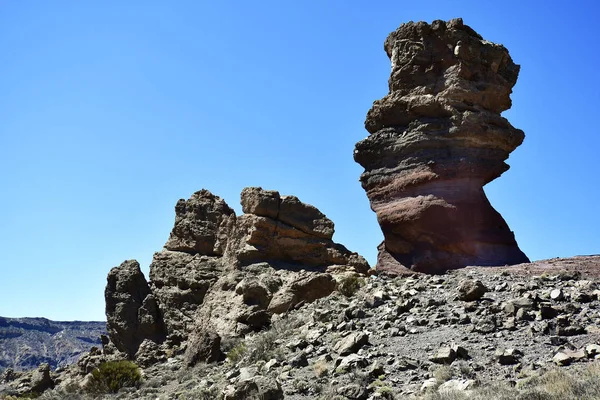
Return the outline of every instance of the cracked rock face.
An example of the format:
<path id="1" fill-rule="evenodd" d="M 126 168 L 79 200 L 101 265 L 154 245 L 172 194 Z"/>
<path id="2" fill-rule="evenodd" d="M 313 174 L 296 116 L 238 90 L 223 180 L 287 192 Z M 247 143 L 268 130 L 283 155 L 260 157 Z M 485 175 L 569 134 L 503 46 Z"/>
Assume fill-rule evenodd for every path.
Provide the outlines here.
<path id="1" fill-rule="evenodd" d="M 296 196 L 280 196 L 278 192 L 253 187 L 242 190 L 241 198 L 244 214 L 237 219 L 236 229 L 229 244 L 227 251 L 233 255 L 238 265 L 246 265 L 259 262 L 266 262 L 285 265 L 289 268 L 314 268 L 322 270 L 331 265 L 349 265 L 355 267 L 358 272 L 366 273 L 369 267 L 365 259 L 357 254 L 349 251 L 343 246 L 332 241 L 334 230 L 333 222 L 312 205 L 302 203 Z"/>
<path id="2" fill-rule="evenodd" d="M 281 196 L 278 192 L 250 186 L 242 191 L 241 202 L 244 214 L 239 216 L 219 197 L 206 190 L 197 191 L 187 200 L 179 200 L 175 208 L 175 224 L 164 249 L 154 254 L 150 270 L 150 282 L 146 281 L 136 261 L 127 261 L 109 272 L 106 294 L 108 329 L 111 340 L 117 349 L 146 364 L 164 356 L 169 348 L 192 345 L 193 359 L 217 359 L 213 344 L 220 342 L 220 336 L 233 336 L 261 330 L 270 324 L 272 315 L 285 312 L 300 304 L 308 303 L 331 294 L 336 288 L 335 272 L 366 273 L 370 267 L 363 257 L 332 241 L 334 223 L 314 206 L 301 202 L 296 196 Z M 210 327 L 198 321 L 210 321 Z M 190 343 L 191 334 L 195 339 Z"/>
<path id="3" fill-rule="evenodd" d="M 517 79 L 519 69 L 503 46 L 486 41 L 460 19 L 448 21 L 405 23 L 387 37 L 384 48 L 392 64 L 388 95 L 374 102 L 364 125 L 371 135 L 356 144 L 354 159 L 366 169 L 360 178 L 384 235 L 384 242 L 380 245 L 377 269 L 400 273 L 409 268 L 418 272 L 437 273 L 469 265 L 492 266 L 528 262 L 526 255 L 520 250 L 510 229 L 502 217 L 490 204 L 482 187 L 509 169 L 505 161 L 513 150 L 523 142 L 524 134 L 499 114 L 511 106 L 510 94 Z"/>
<path id="4" fill-rule="evenodd" d="M 141 270 L 138 262 L 134 260 L 128 260 L 110 270 L 108 275 L 105 293 L 107 324 L 107 330 L 115 346 L 130 357 L 134 356 L 142 342 L 146 339 L 159 343 L 165 340 L 165 329 L 159 313 L 156 301 Z"/>

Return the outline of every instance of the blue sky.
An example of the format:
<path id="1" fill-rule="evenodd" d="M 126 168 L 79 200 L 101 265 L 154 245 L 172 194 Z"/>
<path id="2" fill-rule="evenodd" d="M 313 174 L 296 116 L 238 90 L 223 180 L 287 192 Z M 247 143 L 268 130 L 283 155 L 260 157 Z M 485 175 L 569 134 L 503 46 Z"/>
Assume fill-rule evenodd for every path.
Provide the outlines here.
<path id="1" fill-rule="evenodd" d="M 104 320 L 103 292 L 108 270 L 126 259 L 137 258 L 147 273 L 153 252 L 161 250 L 173 224 L 175 201 L 206 187 L 240 212 L 239 194 L 244 186 L 260 186 L 293 195 L 318 207 L 336 223 L 335 240 L 360 253 L 374 264 L 381 233 L 358 180 L 363 169 L 352 160 L 353 145 L 367 135 L 362 123 L 373 101 L 386 95 L 390 64 L 383 50 L 383 40 L 404 21 L 461 18 L 485 38 L 505 45 L 522 71 L 513 93 L 513 108 L 504 114 L 514 126 L 525 130 L 526 140 L 509 158 L 510 170 L 485 188 L 491 201 L 515 232 L 519 244 L 532 260 L 599 253 L 598 188 L 600 131 L 596 118 L 600 101 L 598 6 L 592 1 L 506 1 L 501 3 L 474 1 L 270 1 L 251 2 L 59 1 L 48 2 L 10 1 L 0 3 L 0 160 L 2 192 L 0 199 L 0 316 L 40 316 L 62 320 Z"/>

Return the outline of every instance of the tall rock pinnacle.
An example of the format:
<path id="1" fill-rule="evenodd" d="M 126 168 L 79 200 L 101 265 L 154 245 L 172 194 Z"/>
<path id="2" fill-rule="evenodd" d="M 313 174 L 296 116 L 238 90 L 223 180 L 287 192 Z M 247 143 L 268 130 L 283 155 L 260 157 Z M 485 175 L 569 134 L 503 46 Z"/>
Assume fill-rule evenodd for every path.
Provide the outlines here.
<path id="1" fill-rule="evenodd" d="M 436 273 L 469 265 L 491 266 L 528 262 L 526 255 L 520 250 L 510 229 L 502 217 L 490 204 L 482 187 L 510 168 L 505 162 L 511 152 L 523 142 L 524 134 L 499 114 L 511 106 L 510 94 L 518 76 L 519 66 L 514 63 L 505 47 L 487 41 L 459 19 L 449 21 L 420 22 L 403 24 L 386 39 L 384 47 L 392 66 L 388 95 L 374 102 L 364 125 L 371 135 L 356 144 L 354 159 L 366 169 L 360 179 L 383 232 L 385 241 L 379 247 L 377 269 L 400 272 L 406 268 L 421 272 Z"/>

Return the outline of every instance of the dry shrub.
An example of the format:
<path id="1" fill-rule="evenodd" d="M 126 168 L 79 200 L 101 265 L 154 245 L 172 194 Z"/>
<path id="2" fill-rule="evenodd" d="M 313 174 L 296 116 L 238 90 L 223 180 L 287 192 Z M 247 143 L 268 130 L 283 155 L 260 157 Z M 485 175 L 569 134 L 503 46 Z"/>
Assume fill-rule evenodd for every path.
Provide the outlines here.
<path id="1" fill-rule="evenodd" d="M 117 393 L 122 387 L 137 387 L 141 382 L 142 377 L 138 366 L 134 362 L 124 360 L 118 361 L 110 361 L 103 363 L 93 371 L 91 378 L 86 388 L 90 393 Z"/>

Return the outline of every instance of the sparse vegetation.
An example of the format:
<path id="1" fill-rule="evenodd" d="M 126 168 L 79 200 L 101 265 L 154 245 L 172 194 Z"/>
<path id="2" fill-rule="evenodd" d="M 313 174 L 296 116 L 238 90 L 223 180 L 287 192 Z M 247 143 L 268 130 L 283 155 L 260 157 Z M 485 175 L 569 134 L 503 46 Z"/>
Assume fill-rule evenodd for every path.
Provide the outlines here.
<path id="1" fill-rule="evenodd" d="M 437 368 L 433 371 L 433 377 L 437 380 L 438 384 L 441 384 L 453 378 L 454 374 L 452 367 L 445 365 L 444 365 Z"/>
<path id="2" fill-rule="evenodd" d="M 329 365 L 324 361 L 317 361 L 314 365 L 313 367 L 316 377 L 320 378 L 321 377 L 327 376 L 329 373 Z"/>
<path id="3" fill-rule="evenodd" d="M 140 371 L 137 365 L 133 362 L 124 360 L 118 361 L 110 361 L 100 364 L 100 366 L 92 372 L 91 378 L 86 388 L 91 393 L 117 393 L 121 388 L 128 387 L 138 387 L 142 379 Z"/>
<path id="4" fill-rule="evenodd" d="M 356 275 L 352 273 L 351 275 L 347 275 L 342 278 L 338 283 L 337 290 L 342 294 L 347 297 L 353 296 L 360 288 L 360 287 L 364 285 L 364 280 Z"/>
<path id="5" fill-rule="evenodd" d="M 226 355 L 227 358 L 230 362 L 235 363 L 239 362 L 245 355 L 248 351 L 248 348 L 245 342 L 241 341 L 240 342 L 229 350 Z"/>
<path id="6" fill-rule="evenodd" d="M 506 383 L 494 383 L 476 388 L 469 393 L 453 390 L 429 393 L 421 397 L 422 400 L 550 400 L 600 400 L 600 363 L 594 363 L 584 368 L 579 368 L 569 371 L 562 369 L 555 369 L 524 379 L 514 387 Z"/>

